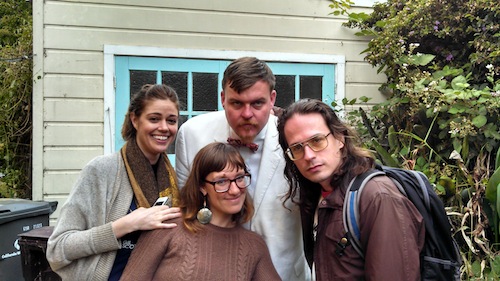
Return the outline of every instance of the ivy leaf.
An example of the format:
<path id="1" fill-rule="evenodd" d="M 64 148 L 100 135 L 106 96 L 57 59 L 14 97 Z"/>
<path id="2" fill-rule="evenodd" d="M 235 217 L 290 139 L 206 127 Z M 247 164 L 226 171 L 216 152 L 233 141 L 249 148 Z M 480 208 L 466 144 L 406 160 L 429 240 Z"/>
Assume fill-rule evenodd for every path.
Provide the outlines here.
<path id="1" fill-rule="evenodd" d="M 365 103 L 369 101 L 370 99 L 371 101 L 371 98 L 364 96 L 362 96 L 358 99 Z"/>
<path id="2" fill-rule="evenodd" d="M 461 75 L 456 77 L 452 80 L 451 85 L 454 90 L 458 90 L 460 91 L 470 86 L 467 82 L 467 79 L 463 76 Z"/>
<path id="3" fill-rule="evenodd" d="M 425 54 L 421 55 L 417 55 L 413 56 L 414 64 L 417 65 L 424 66 L 430 63 L 435 57 L 436 56 L 428 54 Z"/>
<path id="4" fill-rule="evenodd" d="M 487 118 L 483 115 L 479 115 L 472 119 L 472 123 L 477 127 L 480 128 L 484 126 L 487 122 Z"/>

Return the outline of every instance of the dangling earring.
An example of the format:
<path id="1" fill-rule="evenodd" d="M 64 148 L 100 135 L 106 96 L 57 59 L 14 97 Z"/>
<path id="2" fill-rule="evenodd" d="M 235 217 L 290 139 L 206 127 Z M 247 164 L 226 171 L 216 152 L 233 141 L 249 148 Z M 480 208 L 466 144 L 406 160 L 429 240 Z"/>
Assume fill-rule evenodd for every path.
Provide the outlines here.
<path id="1" fill-rule="evenodd" d="M 212 217 L 212 212 L 206 206 L 206 194 L 204 197 L 204 201 L 203 208 L 202 208 L 198 211 L 197 216 L 198 221 L 202 224 L 206 224 L 210 222 Z"/>

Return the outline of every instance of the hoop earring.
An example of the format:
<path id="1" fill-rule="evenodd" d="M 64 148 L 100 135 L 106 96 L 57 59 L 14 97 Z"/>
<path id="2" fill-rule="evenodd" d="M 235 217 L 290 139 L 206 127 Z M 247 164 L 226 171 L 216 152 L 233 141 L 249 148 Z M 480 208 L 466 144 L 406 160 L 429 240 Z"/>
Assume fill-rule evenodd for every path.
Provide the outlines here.
<path id="1" fill-rule="evenodd" d="M 212 217 L 212 213 L 209 208 L 206 207 L 206 196 L 205 194 L 204 199 L 203 208 L 200 209 L 197 214 L 197 220 L 202 224 L 207 224 L 211 221 Z"/>

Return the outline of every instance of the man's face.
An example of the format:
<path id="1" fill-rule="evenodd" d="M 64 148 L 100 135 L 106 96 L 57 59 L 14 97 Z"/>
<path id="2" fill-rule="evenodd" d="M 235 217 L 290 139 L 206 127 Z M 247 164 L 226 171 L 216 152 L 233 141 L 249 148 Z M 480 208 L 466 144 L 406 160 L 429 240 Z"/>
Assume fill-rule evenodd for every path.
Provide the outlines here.
<path id="1" fill-rule="evenodd" d="M 271 110 L 274 105 L 276 97 L 276 91 L 270 91 L 270 87 L 266 82 L 258 81 L 251 87 L 239 93 L 238 93 L 228 86 L 222 91 L 221 96 L 222 103 L 225 110 L 227 120 L 230 126 L 241 139 L 243 142 L 247 143 L 252 142 L 260 131 L 264 128 L 268 121 Z"/>
<path id="2" fill-rule="evenodd" d="M 322 115 L 318 113 L 311 113 L 309 114 L 295 114 L 285 123 L 284 130 L 285 138 L 289 146 L 300 143 L 304 143 L 304 152 L 303 157 L 294 161 L 294 163 L 302 175 L 310 181 L 321 184 L 322 188 L 326 191 L 331 191 L 330 180 L 340 165 L 342 160 L 340 149 L 344 147 L 343 142 L 335 137 L 331 134 L 327 136 L 328 145 L 322 150 L 316 152 L 303 142 L 318 134 L 325 135 L 330 133 L 329 129 Z"/>

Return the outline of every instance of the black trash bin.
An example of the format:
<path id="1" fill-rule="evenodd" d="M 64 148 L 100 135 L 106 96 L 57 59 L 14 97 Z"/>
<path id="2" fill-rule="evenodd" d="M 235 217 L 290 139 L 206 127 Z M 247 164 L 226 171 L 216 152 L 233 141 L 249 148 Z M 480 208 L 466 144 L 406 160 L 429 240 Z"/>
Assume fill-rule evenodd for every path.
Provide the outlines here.
<path id="1" fill-rule="evenodd" d="M 21 248 L 19 244 L 19 239 L 18 234 L 44 227 L 49 225 L 49 216 L 57 207 L 57 202 L 48 202 L 34 201 L 23 199 L 10 199 L 0 198 L 0 231 L 1 235 L 0 244 L 0 280 L 6 280 L 11 281 L 24 280 L 22 267 L 21 254 Z"/>

